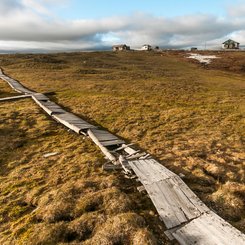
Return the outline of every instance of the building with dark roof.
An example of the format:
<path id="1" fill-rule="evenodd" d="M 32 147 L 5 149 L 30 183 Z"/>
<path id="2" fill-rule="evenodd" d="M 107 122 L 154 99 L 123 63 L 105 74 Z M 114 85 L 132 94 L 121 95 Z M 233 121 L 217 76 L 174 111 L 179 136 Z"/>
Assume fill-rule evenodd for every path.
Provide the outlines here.
<path id="1" fill-rule="evenodd" d="M 233 40 L 229 39 L 230 40 L 225 41 L 222 46 L 223 49 L 239 49 L 240 43 L 237 42 Z"/>
<path id="2" fill-rule="evenodd" d="M 116 45 L 112 46 L 113 51 L 121 51 L 130 50 L 130 46 L 125 45 L 127 44 L 122 44 L 120 45 Z"/>

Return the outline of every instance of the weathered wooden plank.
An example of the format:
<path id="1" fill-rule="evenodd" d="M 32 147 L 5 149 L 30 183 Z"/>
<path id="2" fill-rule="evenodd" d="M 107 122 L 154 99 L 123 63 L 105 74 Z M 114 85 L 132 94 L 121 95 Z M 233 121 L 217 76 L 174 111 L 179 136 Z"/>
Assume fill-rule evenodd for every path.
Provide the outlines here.
<path id="1" fill-rule="evenodd" d="M 205 204 L 203 204 L 200 200 L 186 185 L 177 175 L 173 173 L 153 159 L 145 159 L 143 160 L 139 160 L 129 161 L 129 164 L 144 185 L 159 214 L 161 218 L 164 222 L 167 228 L 172 228 L 182 224 L 200 216 L 203 213 L 209 211 Z"/>
<path id="2" fill-rule="evenodd" d="M 200 217 L 201 213 L 198 209 L 182 191 L 179 187 L 177 182 L 176 182 L 175 178 L 171 178 L 149 184 L 144 184 L 144 185 L 160 216 L 163 221 L 168 229 L 178 226 L 195 218 Z"/>
<path id="3" fill-rule="evenodd" d="M 239 245 L 245 245 L 245 235 L 243 234 L 221 218 L 213 212 L 211 211 L 208 213 L 206 213 L 188 223 L 181 228 L 176 230 L 172 235 L 181 243 L 179 244 L 188 245 L 232 245 L 230 244 Z"/>
<path id="4" fill-rule="evenodd" d="M 118 161 L 119 159 L 119 162 L 121 165 L 125 173 L 126 174 L 130 174 L 131 176 L 132 173 L 131 168 L 128 163 L 128 161 L 123 157 L 125 156 L 120 155 Z"/>
<path id="5" fill-rule="evenodd" d="M 111 145 L 117 144 L 121 144 L 125 143 L 125 142 L 114 135 L 106 131 L 98 129 L 92 129 L 92 131 L 94 135 L 101 144 L 103 145 L 103 144 L 108 146 Z"/>
<path id="6" fill-rule="evenodd" d="M 94 134 L 94 130 L 93 129 L 89 129 L 88 132 L 89 137 L 91 138 L 96 145 L 98 145 L 101 150 L 108 159 L 114 163 L 118 162 L 117 161 L 116 157 L 109 152 L 109 150 L 100 143 Z"/>
<path id="7" fill-rule="evenodd" d="M 61 116 L 65 113 L 61 114 L 55 114 L 51 115 L 57 120 L 60 121 L 64 121 L 70 124 L 74 125 L 78 127 L 80 126 L 82 127 L 87 125 L 88 126 L 90 127 L 88 128 L 96 128 L 96 127 L 92 125 L 81 119 L 79 120 L 70 120 L 66 118 L 64 118 Z"/>
<path id="8" fill-rule="evenodd" d="M 109 137 L 118 138 L 116 136 L 112 134 L 107 131 L 100 129 L 96 129 L 98 130 L 93 130 L 95 135 L 97 135 L 99 137 L 107 137 L 105 136 Z"/>
<path id="9" fill-rule="evenodd" d="M 55 117 L 61 120 L 67 121 L 68 123 L 76 125 L 90 125 L 91 128 L 96 128 L 96 126 L 90 124 L 84 120 L 76 116 L 75 115 L 68 112 L 65 112 L 65 113 L 57 115 L 55 115 Z"/>
<path id="10" fill-rule="evenodd" d="M 110 141 L 102 141 L 101 143 L 103 146 L 107 146 L 120 145 L 125 142 L 121 141 L 123 140 L 112 140 Z"/>
<path id="11" fill-rule="evenodd" d="M 9 101 L 21 99 L 25 98 L 29 98 L 32 96 L 30 95 L 18 95 L 20 96 L 16 96 L 10 97 L 0 98 L 0 101 L 4 102 L 5 101 Z"/>
<path id="12" fill-rule="evenodd" d="M 113 152 L 117 152 L 123 150 L 128 147 L 134 145 L 134 143 L 129 143 L 131 144 L 125 145 L 123 143 L 123 145 L 112 151 Z"/>
<path id="13" fill-rule="evenodd" d="M 127 156 L 126 159 L 128 160 L 141 159 L 145 159 L 150 156 L 148 155 L 150 154 L 145 153 L 147 152 L 142 152 L 138 151 L 141 152 L 130 156 Z"/>
<path id="14" fill-rule="evenodd" d="M 67 127 L 71 129 L 77 133 L 80 134 L 82 130 L 86 130 L 90 128 L 95 128 L 95 126 L 90 124 L 85 121 L 81 119 L 80 120 L 80 124 L 78 119 L 77 122 L 78 123 L 75 123 L 71 121 L 64 119 L 63 114 L 54 114 L 51 116 L 61 123 Z"/>
<path id="15" fill-rule="evenodd" d="M 60 106 L 53 102 L 48 99 L 48 97 L 42 94 L 35 93 L 32 97 L 38 105 L 42 108 L 50 115 L 56 120 L 77 133 L 80 134 L 82 130 L 85 130 L 91 128 L 96 128 L 96 127 L 90 124 L 73 114 L 66 111 L 60 107 Z"/>
<path id="16" fill-rule="evenodd" d="M 15 86 L 8 80 L 8 76 L 7 78 L 4 74 L 2 77 L 1 75 L 1 79 L 7 82 L 10 86 L 11 87 L 15 90 Z"/>
<path id="17" fill-rule="evenodd" d="M 176 184 L 177 188 L 177 190 L 181 191 L 187 198 L 188 196 L 189 201 L 202 213 L 207 212 L 211 211 L 210 210 L 196 195 L 184 182 L 179 176 L 177 177 L 175 177 L 174 180 Z"/>
<path id="18" fill-rule="evenodd" d="M 32 95 L 32 97 L 34 100 L 43 101 L 48 101 L 49 99 L 47 96 L 41 93 L 36 93 Z"/>
<path id="19" fill-rule="evenodd" d="M 5 75 L 3 75 L 2 74 L 1 79 L 7 82 L 12 88 L 18 92 L 23 93 L 29 94 L 34 92 L 26 88 L 18 82 L 11 78 Z"/>
<path id="20" fill-rule="evenodd" d="M 130 155 L 136 152 L 137 150 L 134 149 L 128 145 L 124 144 L 121 146 L 124 147 L 123 149 L 126 153 Z"/>
<path id="21" fill-rule="evenodd" d="M 151 158 L 152 159 L 133 160 L 128 162 L 136 174 L 140 179 L 142 182 L 143 183 L 148 184 L 166 179 L 177 176 L 177 175 L 172 172 L 159 163 L 153 159 Z"/>
<path id="22" fill-rule="evenodd" d="M 102 141 L 106 141 L 119 140 L 119 138 L 110 136 L 111 135 L 106 136 L 96 135 L 97 139 L 102 142 Z"/>
<path id="23" fill-rule="evenodd" d="M 103 134 L 104 135 L 98 134 L 96 133 L 97 138 L 101 141 L 103 141 L 114 140 L 119 139 L 119 138 L 108 133 L 107 135 Z"/>
<path id="24" fill-rule="evenodd" d="M 64 110 L 59 106 L 53 102 L 50 101 L 38 100 L 35 98 L 34 97 L 35 102 L 44 110 L 50 115 L 60 113 L 66 113 L 66 111 Z"/>
<path id="25" fill-rule="evenodd" d="M 71 113 L 67 112 L 64 114 L 59 115 L 59 116 L 61 119 L 73 122 L 77 122 L 82 120 L 82 119 L 75 115 Z M 85 122 L 84 119 L 83 121 Z"/>

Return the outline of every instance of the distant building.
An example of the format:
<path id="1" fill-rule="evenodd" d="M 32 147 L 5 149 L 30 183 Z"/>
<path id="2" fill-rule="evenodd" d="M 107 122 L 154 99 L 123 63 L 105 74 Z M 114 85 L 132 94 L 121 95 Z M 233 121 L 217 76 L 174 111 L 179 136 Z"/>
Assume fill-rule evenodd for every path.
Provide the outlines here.
<path id="1" fill-rule="evenodd" d="M 199 50 L 195 47 L 192 47 L 191 50 L 192 51 L 196 51 Z"/>
<path id="2" fill-rule="evenodd" d="M 122 44 L 120 45 L 116 45 L 112 46 L 113 51 L 121 51 L 130 50 L 130 46 L 125 45 L 127 44 Z"/>
<path id="3" fill-rule="evenodd" d="M 237 42 L 230 39 L 226 41 L 225 41 L 222 46 L 223 49 L 239 49 L 239 47 L 240 43 Z"/>
<path id="4" fill-rule="evenodd" d="M 152 46 L 148 44 L 144 44 L 141 49 L 142 50 L 148 51 L 152 50 Z"/>

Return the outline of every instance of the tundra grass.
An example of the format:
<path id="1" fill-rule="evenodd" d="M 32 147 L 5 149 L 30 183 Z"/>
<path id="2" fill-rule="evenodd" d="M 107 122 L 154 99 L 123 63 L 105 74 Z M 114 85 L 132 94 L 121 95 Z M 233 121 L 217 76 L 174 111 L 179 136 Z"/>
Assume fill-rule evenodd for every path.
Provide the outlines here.
<path id="1" fill-rule="evenodd" d="M 244 231 L 245 213 L 244 201 L 245 193 L 244 181 L 245 147 L 245 76 L 242 69 L 245 53 L 234 54 L 229 64 L 230 69 L 226 69 L 221 60 L 213 66 L 203 67 L 197 63 L 185 58 L 188 54 L 184 53 L 124 52 L 120 53 L 104 52 L 78 53 L 43 55 L 9 55 L 1 56 L 1 65 L 7 73 L 23 82 L 28 88 L 43 92 L 56 91 L 55 95 L 50 97 L 55 101 L 69 110 L 83 117 L 87 120 L 106 128 L 130 142 L 134 142 L 160 160 L 162 164 L 178 174 L 182 174 L 184 180 L 190 187 L 207 205 L 240 230 Z M 240 68 L 231 68 L 238 64 Z M 222 54 L 223 60 L 227 56 Z"/>
<path id="2" fill-rule="evenodd" d="M 106 245 L 113 244 L 168 244 L 163 234 L 164 229 L 152 204 L 147 196 L 137 192 L 136 188 L 137 184 L 133 181 L 125 179 L 121 172 L 109 173 L 102 171 L 102 164 L 106 161 L 100 152 L 89 139 L 70 132 L 47 116 L 30 100 L 26 99 L 15 102 L 1 103 L 0 108 L 0 229 L 0 244 L 7 244 L 102 244 Z M 44 157 L 48 153 L 57 153 L 52 156 Z"/>

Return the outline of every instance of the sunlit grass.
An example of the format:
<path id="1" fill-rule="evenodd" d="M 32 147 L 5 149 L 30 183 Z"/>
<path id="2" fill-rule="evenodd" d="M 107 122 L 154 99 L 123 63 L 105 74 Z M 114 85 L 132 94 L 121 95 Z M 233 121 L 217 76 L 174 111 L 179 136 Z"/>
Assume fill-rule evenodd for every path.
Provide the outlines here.
<path id="1" fill-rule="evenodd" d="M 136 143 L 159 159 L 161 163 L 176 173 L 184 174 L 186 183 L 195 191 L 202 200 L 219 214 L 240 229 L 244 230 L 245 211 L 244 206 L 244 189 L 240 187 L 244 182 L 244 165 L 245 157 L 244 153 L 245 129 L 245 77 L 243 70 L 245 53 L 220 53 L 221 59 L 217 59 L 208 67 L 204 67 L 194 61 L 187 60 L 184 53 L 151 53 L 129 52 L 125 53 L 97 52 L 93 53 L 81 53 L 42 55 L 31 55 L 5 56 L 6 63 L 1 64 L 7 73 L 23 82 L 27 87 L 40 92 L 56 91 L 55 95 L 50 97 L 69 110 L 92 122 L 102 126 L 131 142 Z M 240 191 L 228 190 L 229 183 Z M 233 202 L 225 202 L 232 198 Z"/>

